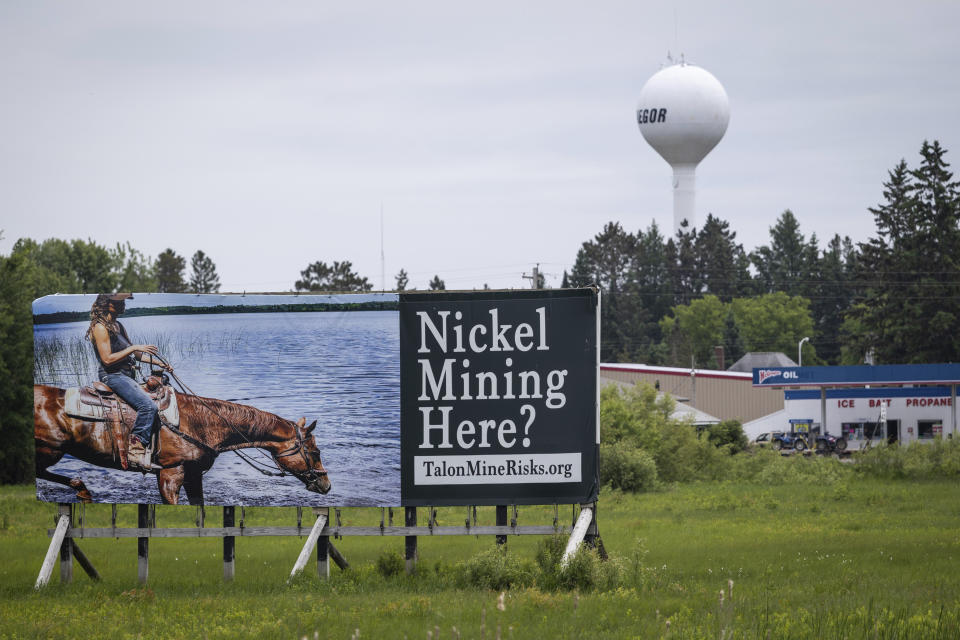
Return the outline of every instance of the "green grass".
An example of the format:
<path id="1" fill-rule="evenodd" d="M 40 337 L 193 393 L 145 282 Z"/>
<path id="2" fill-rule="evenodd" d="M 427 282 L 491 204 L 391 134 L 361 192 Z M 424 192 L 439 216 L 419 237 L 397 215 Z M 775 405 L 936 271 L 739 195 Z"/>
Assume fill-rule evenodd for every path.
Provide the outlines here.
<path id="1" fill-rule="evenodd" d="M 303 542 L 296 538 L 237 539 L 237 578 L 231 585 L 222 583 L 221 542 L 217 539 L 150 540 L 150 585 L 139 589 L 136 580 L 136 540 L 88 539 L 79 543 L 104 578 L 93 584 L 77 565 L 73 585 L 60 586 L 56 568 L 50 586 L 39 594 L 32 590 L 48 541 L 44 531 L 53 524 L 55 506 L 34 501 L 32 487 L 0 487 L 0 638 L 52 637 L 207 638 L 262 637 L 351 638 L 359 628 L 361 638 L 425 638 L 438 628 L 442 638 L 496 638 L 498 626 L 502 638 L 821 638 L 956 638 L 960 625 L 960 487 L 955 481 L 881 481 L 847 477 L 830 486 L 761 486 L 754 484 L 683 485 L 655 494 L 602 493 L 599 515 L 600 532 L 620 576 L 615 587 L 582 592 L 554 591 L 530 581 L 507 592 L 504 611 L 497 610 L 498 593 L 465 585 L 465 563 L 494 545 L 492 537 L 420 538 L 419 574 L 383 577 L 376 571 L 377 558 L 402 551 L 403 538 L 347 538 L 335 542 L 353 566 L 345 573 L 333 567 L 330 582 L 320 582 L 310 572 L 288 587 L 285 582 Z M 247 525 L 296 524 L 294 509 L 247 509 Z M 508 543 L 510 559 L 533 568 L 539 539 L 513 536 Z M 192 526 L 197 511 L 191 507 L 159 507 L 158 526 Z M 344 509 L 343 525 L 379 524 L 380 510 Z M 552 522 L 553 508 L 520 507 L 520 525 Z M 111 507 L 93 504 L 84 510 L 88 526 L 108 526 Z M 439 509 L 440 525 L 463 524 L 467 509 Z M 120 506 L 120 525 L 135 526 L 136 506 Z M 493 509 L 480 509 L 480 524 L 493 524 Z M 220 524 L 219 509 L 209 508 L 207 525 Z M 561 521 L 570 523 L 571 511 L 561 507 Z"/>

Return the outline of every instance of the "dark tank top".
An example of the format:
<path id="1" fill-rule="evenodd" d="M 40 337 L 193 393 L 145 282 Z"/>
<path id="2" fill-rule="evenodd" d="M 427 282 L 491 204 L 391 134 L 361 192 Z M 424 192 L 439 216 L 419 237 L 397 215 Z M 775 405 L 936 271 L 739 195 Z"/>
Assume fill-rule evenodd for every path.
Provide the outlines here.
<path id="1" fill-rule="evenodd" d="M 95 355 L 99 364 L 97 373 L 101 381 L 106 374 L 121 373 L 135 379 L 135 366 L 136 360 L 132 354 L 121 360 L 107 366 L 102 360 L 95 344 L 93 344 Z M 111 353 L 115 353 L 129 347 L 131 344 L 126 331 L 122 324 L 118 320 L 117 324 L 120 330 L 114 334 L 109 334 Z"/>

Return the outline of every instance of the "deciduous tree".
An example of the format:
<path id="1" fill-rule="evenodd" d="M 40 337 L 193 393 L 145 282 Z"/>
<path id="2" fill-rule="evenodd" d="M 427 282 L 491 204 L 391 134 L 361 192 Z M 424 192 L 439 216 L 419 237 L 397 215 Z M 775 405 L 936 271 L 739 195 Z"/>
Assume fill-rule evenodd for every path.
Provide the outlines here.
<path id="1" fill-rule="evenodd" d="M 799 296 L 789 296 L 783 291 L 750 298 L 737 298 L 732 301 L 731 310 L 741 339 L 746 351 L 795 353 L 799 341 L 804 337 L 813 336 L 814 326 L 809 300 Z M 819 361 L 812 346 L 807 348 L 815 353 L 805 356 L 804 363 L 815 364 Z"/>
<path id="2" fill-rule="evenodd" d="M 673 366 L 690 366 L 691 355 L 697 366 L 717 366 L 714 362 L 714 347 L 723 343 L 728 311 L 727 305 L 716 296 L 709 294 L 686 305 L 673 306 L 672 315 L 664 317 L 660 322 L 664 339 L 669 348 L 670 362 Z"/>
<path id="3" fill-rule="evenodd" d="M 150 292 L 157 291 L 156 261 L 152 259 L 133 247 L 129 242 L 126 243 L 117 243 L 116 247 L 110 251 L 117 283 L 117 290 L 127 292 Z"/>

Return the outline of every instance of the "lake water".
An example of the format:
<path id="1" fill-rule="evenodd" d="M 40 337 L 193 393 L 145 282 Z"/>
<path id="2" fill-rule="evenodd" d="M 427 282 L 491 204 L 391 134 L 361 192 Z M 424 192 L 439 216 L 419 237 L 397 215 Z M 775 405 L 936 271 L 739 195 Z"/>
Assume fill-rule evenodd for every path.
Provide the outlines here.
<path id="1" fill-rule="evenodd" d="M 306 491 L 299 479 L 264 477 L 233 453 L 222 453 L 203 479 L 206 505 L 400 506 L 400 405 L 398 316 L 396 311 L 358 311 L 354 312 L 283 313 L 159 316 L 132 318 L 122 321 L 134 343 L 157 344 L 180 378 L 197 394 L 247 404 L 292 420 L 318 421 L 314 434 L 333 488 L 326 496 Z M 64 387 L 95 380 L 95 366 L 91 344 L 84 338 L 88 322 L 34 326 L 36 353 L 49 353 L 45 346 L 55 342 L 64 346 L 54 360 L 38 358 L 34 382 Z M 105 469 L 67 456 L 51 469 L 66 476 L 81 476 L 99 503 L 160 503 L 155 476 Z M 40 500 L 70 502 L 75 500 L 72 489 L 38 479 L 37 492 Z M 260 451 L 246 450 L 269 465 L 270 456 Z"/>

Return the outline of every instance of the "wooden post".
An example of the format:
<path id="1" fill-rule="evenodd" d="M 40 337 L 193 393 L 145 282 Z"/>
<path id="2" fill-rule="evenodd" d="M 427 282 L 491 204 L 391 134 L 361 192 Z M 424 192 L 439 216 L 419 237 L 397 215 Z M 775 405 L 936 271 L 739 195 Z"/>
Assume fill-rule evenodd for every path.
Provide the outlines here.
<path id="1" fill-rule="evenodd" d="M 320 536 L 320 532 L 327 523 L 328 514 L 320 514 L 317 518 L 303 547 L 288 580 L 288 583 L 298 574 L 304 569 L 317 541 Z"/>
<path id="2" fill-rule="evenodd" d="M 39 590 L 47 585 L 51 576 L 58 552 L 61 548 L 68 527 L 70 523 L 69 515 L 58 513 L 56 530 L 53 535 L 35 585 L 35 589 Z"/>
<path id="3" fill-rule="evenodd" d="M 138 582 L 141 584 L 146 584 L 148 579 L 149 569 L 149 537 L 138 537 Z M 145 504 L 138 504 L 138 528 L 149 528 L 150 523 L 149 512 L 149 505 Z"/>
<path id="4" fill-rule="evenodd" d="M 330 559 L 342 570 L 346 570 L 349 569 L 349 564 L 340 551 L 335 547 L 333 543 L 328 542 L 328 547 Z"/>
<path id="5" fill-rule="evenodd" d="M 232 581 L 235 574 L 235 536 L 224 536 L 223 541 L 223 577 L 225 581 Z M 232 527 L 235 525 L 235 507 L 226 505 L 223 509 L 223 528 Z"/>
<path id="6" fill-rule="evenodd" d="M 567 544 L 561 560 L 561 566 L 565 568 L 571 556 L 576 552 L 593 520 L 594 509 L 592 505 L 582 505 L 580 514 L 577 520 Z"/>
<path id="7" fill-rule="evenodd" d="M 496 505 L 496 526 L 507 526 L 507 505 Z M 507 541 L 507 535 L 496 535 L 496 544 L 499 546 L 505 545 Z"/>
<path id="8" fill-rule="evenodd" d="M 584 537 L 584 544 L 591 548 L 595 547 L 599 536 L 597 524 L 597 506 L 595 502 L 594 504 L 589 505 L 592 510 L 592 514 L 590 523 Z"/>
<path id="9" fill-rule="evenodd" d="M 405 536 L 405 561 L 407 574 L 412 574 L 416 571 L 417 551 L 417 536 Z M 417 511 L 416 507 L 405 507 L 405 526 L 409 527 L 413 527 L 417 526 Z"/>
<path id="10" fill-rule="evenodd" d="M 66 585 L 72 581 L 73 573 L 73 548 L 68 538 L 64 538 L 60 546 L 60 574 L 61 584 Z M 66 516 L 69 527 L 73 525 L 73 510 L 71 504 L 64 503 L 60 503 L 58 509 L 60 517 Z"/>
<path id="11" fill-rule="evenodd" d="M 322 580 L 328 580 L 330 575 L 330 567 L 329 536 L 319 535 L 317 543 L 317 571 L 318 577 Z M 325 515 L 329 523 L 329 508 L 314 508 L 314 514 L 318 516 Z"/>
<path id="12" fill-rule="evenodd" d="M 90 578 L 94 580 L 99 581 L 101 577 L 95 568 L 76 543 L 75 539 L 71 537 L 72 538 L 68 538 L 71 544 L 74 557 L 79 565 L 83 568 Z"/>

